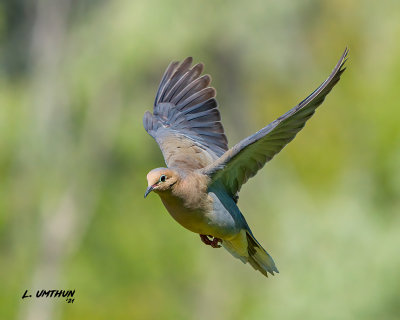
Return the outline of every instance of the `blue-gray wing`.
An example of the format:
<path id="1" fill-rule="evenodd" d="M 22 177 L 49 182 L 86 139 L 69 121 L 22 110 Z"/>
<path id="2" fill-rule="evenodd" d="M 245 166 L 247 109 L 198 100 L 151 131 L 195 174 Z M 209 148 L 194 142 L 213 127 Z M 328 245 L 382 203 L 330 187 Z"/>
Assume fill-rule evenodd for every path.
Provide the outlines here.
<path id="1" fill-rule="evenodd" d="M 167 166 L 193 170 L 207 166 L 228 150 L 227 141 L 222 124 L 220 115 L 215 97 L 216 93 L 215 89 L 209 86 L 211 79 L 209 75 L 200 76 L 203 69 L 203 64 L 197 64 L 191 67 L 192 58 L 188 57 L 181 64 L 173 61 L 166 70 L 160 84 L 155 100 L 153 114 L 148 111 L 144 114 L 143 122 L 145 130 L 157 141 L 163 154 Z"/>
<path id="2" fill-rule="evenodd" d="M 253 135 L 243 140 L 226 152 L 217 160 L 205 168 L 201 169 L 202 173 L 208 175 L 211 179 L 211 184 L 217 181 L 222 183 L 230 195 L 234 197 L 241 187 L 247 180 L 255 175 L 260 169 L 289 143 L 304 126 L 306 122 L 314 113 L 316 109 L 324 100 L 326 96 L 339 80 L 341 75 L 345 69 L 343 66 L 346 60 L 348 50 L 347 47 L 342 56 L 330 75 L 318 88 L 299 104 L 277 119 Z"/>

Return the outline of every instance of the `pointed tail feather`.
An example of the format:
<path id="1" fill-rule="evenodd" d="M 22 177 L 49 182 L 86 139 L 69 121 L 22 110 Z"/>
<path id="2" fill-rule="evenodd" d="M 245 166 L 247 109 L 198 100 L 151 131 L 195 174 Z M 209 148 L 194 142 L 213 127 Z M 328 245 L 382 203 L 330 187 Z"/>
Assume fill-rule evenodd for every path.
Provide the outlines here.
<path id="1" fill-rule="evenodd" d="M 268 277 L 268 272 L 274 276 L 274 272 L 279 273 L 272 258 L 266 251 L 258 242 L 251 233 L 251 232 L 243 229 L 235 238 L 228 240 L 223 240 L 222 244 L 226 250 L 232 254 L 235 257 L 239 259 L 244 263 L 249 262 L 252 267 L 256 270 L 260 271 L 264 275 Z"/>
<path id="2" fill-rule="evenodd" d="M 274 276 L 274 272 L 279 273 L 271 256 L 267 252 L 249 232 L 246 232 L 247 236 L 248 248 L 248 253 L 249 255 L 248 260 L 254 269 L 259 270 L 263 274 L 268 277 L 268 272 Z"/>

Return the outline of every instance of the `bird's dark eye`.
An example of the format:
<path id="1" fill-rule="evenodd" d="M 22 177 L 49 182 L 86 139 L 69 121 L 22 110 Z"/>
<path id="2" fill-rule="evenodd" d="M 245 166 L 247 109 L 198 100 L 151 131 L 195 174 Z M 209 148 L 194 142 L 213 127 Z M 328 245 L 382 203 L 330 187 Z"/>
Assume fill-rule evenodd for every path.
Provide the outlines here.
<path id="1" fill-rule="evenodd" d="M 165 175 L 161 175 L 160 179 L 158 180 L 161 182 L 165 182 L 166 178 L 166 176 Z"/>

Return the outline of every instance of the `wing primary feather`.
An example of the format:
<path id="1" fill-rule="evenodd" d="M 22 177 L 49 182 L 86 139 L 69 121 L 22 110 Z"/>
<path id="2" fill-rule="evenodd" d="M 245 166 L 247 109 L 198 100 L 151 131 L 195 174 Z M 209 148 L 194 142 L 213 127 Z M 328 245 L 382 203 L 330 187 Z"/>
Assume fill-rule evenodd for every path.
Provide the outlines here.
<path id="1" fill-rule="evenodd" d="M 177 105 L 183 100 L 186 99 L 197 92 L 205 88 L 209 85 L 211 81 L 211 77 L 208 75 L 204 75 L 200 77 L 193 81 L 188 85 L 171 100 L 171 102 Z"/>
<path id="2" fill-rule="evenodd" d="M 160 101 L 160 97 L 162 94 L 166 85 L 166 83 L 169 79 L 172 74 L 175 70 L 179 63 L 180 62 L 174 61 L 170 63 L 170 64 L 167 68 L 164 74 L 160 83 L 159 88 L 157 92 L 155 100 L 154 105 L 157 105 Z"/>
<path id="3" fill-rule="evenodd" d="M 215 97 L 216 93 L 215 89 L 211 87 L 207 87 L 207 88 L 200 90 L 202 91 L 197 92 L 178 104 L 177 107 L 181 110 L 195 105 L 204 102 L 209 99 Z"/>
<path id="4" fill-rule="evenodd" d="M 167 81 L 165 85 L 164 89 L 161 95 L 160 96 L 160 102 L 165 102 L 165 97 L 167 94 L 179 80 L 188 70 L 193 60 L 192 57 L 187 57 L 176 69 L 172 75 Z"/>
<path id="5" fill-rule="evenodd" d="M 200 75 L 202 70 L 202 64 L 197 64 L 183 75 L 175 84 L 169 91 L 167 95 L 164 99 L 165 101 L 172 102 L 172 99 L 188 86 L 188 85 Z"/>
<path id="6" fill-rule="evenodd" d="M 199 103 L 188 108 L 183 109 L 182 112 L 184 114 L 194 113 L 199 112 L 205 111 L 210 109 L 214 109 L 218 107 L 218 105 L 215 99 L 214 98 L 210 98 L 204 102 Z"/>

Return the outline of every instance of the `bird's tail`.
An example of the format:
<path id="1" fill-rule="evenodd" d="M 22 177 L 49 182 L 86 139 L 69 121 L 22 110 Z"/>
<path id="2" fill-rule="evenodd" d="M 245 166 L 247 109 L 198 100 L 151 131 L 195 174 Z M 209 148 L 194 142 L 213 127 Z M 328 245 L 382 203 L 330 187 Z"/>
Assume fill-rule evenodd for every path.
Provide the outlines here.
<path id="1" fill-rule="evenodd" d="M 246 232 L 248 245 L 248 250 L 249 258 L 248 260 L 254 269 L 258 270 L 266 276 L 268 276 L 267 273 L 268 272 L 274 276 L 274 272 L 279 273 L 272 258 L 268 253 L 249 232 Z"/>
<path id="2" fill-rule="evenodd" d="M 228 240 L 223 240 L 222 244 L 226 250 L 230 252 L 234 256 L 239 259 L 244 263 L 249 262 L 254 269 L 259 271 L 263 274 L 268 277 L 268 272 L 274 276 L 274 272 L 279 273 L 272 258 L 262 246 L 258 242 L 250 232 L 246 230 L 242 230 L 235 238 Z"/>

